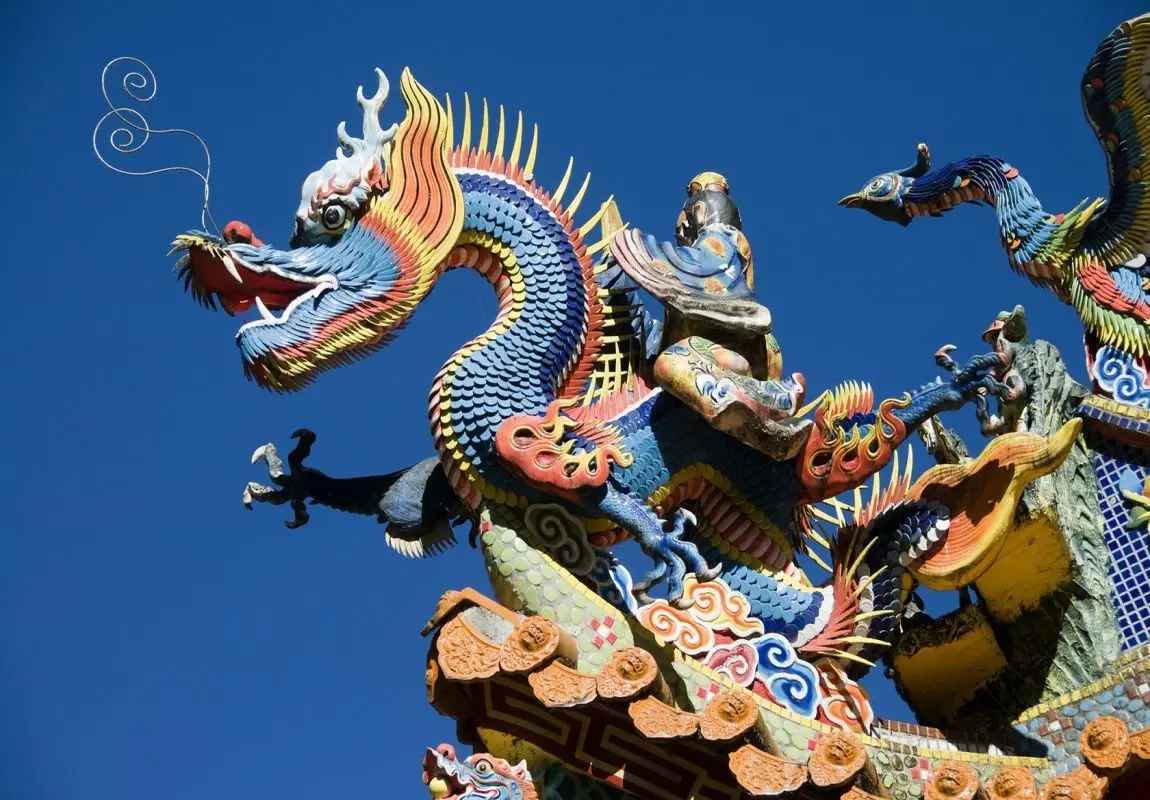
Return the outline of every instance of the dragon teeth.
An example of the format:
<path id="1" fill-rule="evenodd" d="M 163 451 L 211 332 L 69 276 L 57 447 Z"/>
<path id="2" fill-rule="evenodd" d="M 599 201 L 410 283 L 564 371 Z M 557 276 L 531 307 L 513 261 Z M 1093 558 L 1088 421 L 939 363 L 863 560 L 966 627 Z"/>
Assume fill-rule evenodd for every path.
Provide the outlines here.
<path id="1" fill-rule="evenodd" d="M 243 280 L 233 259 L 226 251 L 221 254 L 221 259 L 225 267 L 229 273 L 237 282 L 242 284 Z"/>
<path id="2" fill-rule="evenodd" d="M 263 319 L 273 321 L 278 320 L 267 307 L 262 299 L 259 295 L 255 295 L 255 303 L 260 314 Z"/>

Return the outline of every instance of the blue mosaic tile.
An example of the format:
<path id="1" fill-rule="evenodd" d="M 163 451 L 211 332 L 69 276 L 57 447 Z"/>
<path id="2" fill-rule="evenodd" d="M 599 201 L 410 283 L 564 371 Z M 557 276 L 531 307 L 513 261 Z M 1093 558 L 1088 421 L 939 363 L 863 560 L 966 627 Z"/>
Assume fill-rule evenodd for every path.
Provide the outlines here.
<path id="1" fill-rule="evenodd" d="M 1099 504 L 1102 511 L 1104 534 L 1111 557 L 1109 576 L 1111 580 L 1111 596 L 1122 637 L 1122 650 L 1128 650 L 1150 640 L 1150 538 L 1145 528 L 1129 529 L 1125 526 L 1131 517 L 1129 503 L 1122 497 L 1119 487 L 1120 476 L 1127 470 L 1131 471 L 1140 483 L 1150 474 L 1150 455 L 1144 450 L 1101 437 L 1091 443 L 1095 451 L 1095 469 L 1098 480 Z"/>

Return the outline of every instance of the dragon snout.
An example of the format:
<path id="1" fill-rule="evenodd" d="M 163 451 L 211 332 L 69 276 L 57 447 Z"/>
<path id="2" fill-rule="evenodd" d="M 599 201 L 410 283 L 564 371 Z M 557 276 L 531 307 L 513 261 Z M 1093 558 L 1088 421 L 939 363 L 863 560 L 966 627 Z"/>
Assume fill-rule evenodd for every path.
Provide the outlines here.
<path id="1" fill-rule="evenodd" d="M 449 744 L 444 743 L 435 748 L 428 748 L 425 754 L 423 764 L 423 781 L 430 791 L 431 797 L 435 800 L 448 800 L 459 797 L 465 792 L 465 787 L 453 771 L 446 768 L 447 764 L 457 761 L 455 749 Z"/>
<path id="2" fill-rule="evenodd" d="M 230 244 L 246 244 L 256 246 L 263 246 L 264 243 L 257 237 L 253 233 L 249 225 L 236 219 L 227 223 L 223 230 L 222 236 L 225 241 Z"/>

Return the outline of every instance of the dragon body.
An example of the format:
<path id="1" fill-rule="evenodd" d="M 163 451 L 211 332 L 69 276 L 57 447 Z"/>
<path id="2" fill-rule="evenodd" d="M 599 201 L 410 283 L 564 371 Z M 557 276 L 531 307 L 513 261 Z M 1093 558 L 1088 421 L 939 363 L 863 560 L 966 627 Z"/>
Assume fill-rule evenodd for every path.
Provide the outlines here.
<path id="1" fill-rule="evenodd" d="M 498 314 L 488 329 L 457 350 L 439 372 L 429 394 L 430 428 L 439 463 L 372 479 L 346 479 L 334 489 L 302 462 L 315 436 L 305 436 L 288 472 L 273 470 L 277 488 L 249 485 L 247 500 L 291 503 L 299 509 L 308 498 L 356 512 L 377 505 L 410 555 L 433 551 L 447 542 L 444 525 L 462 515 L 484 530 L 492 513 L 530 525 L 543 508 L 573 522 L 603 569 L 556 573 L 572 585 L 582 584 L 659 633 L 660 619 L 675 617 L 686 626 L 709 590 L 737 611 L 715 629 L 732 654 L 741 647 L 744 668 L 728 671 L 775 700 L 788 693 L 769 688 L 780 664 L 808 681 L 791 706 L 810 718 L 818 714 L 815 661 L 831 662 L 822 673 L 842 682 L 871 663 L 897 632 L 897 613 L 911 581 L 906 569 L 928 562 L 954 530 L 963 532 L 947 559 L 983 540 L 983 530 L 963 516 L 976 494 L 961 488 L 976 472 L 945 477 L 946 490 L 931 496 L 933 483 L 899 477 L 869 504 L 855 503 L 851 522 L 839 513 L 829 583 L 814 587 L 796 563 L 816 503 L 862 485 L 886 465 L 902 442 L 930 417 L 995 392 L 1000 353 L 976 356 L 961 368 L 942 353 L 937 360 L 951 375 L 876 405 L 865 385 L 849 383 L 816 399 L 813 420 L 794 456 L 775 459 L 725 433 L 658 383 L 645 338 L 653 326 L 632 281 L 609 255 L 595 259 L 622 227 L 613 202 L 604 203 L 581 227 L 573 222 L 588 182 L 565 204 L 571 168 L 554 194 L 535 183 L 536 136 L 521 167 L 524 128 L 520 117 L 507 158 L 503 112 L 491 147 L 486 102 L 477 145 L 473 146 L 470 102 L 459 120 L 405 71 L 400 83 L 408 111 L 399 128 L 383 130 L 375 118 L 388 92 L 385 77 L 373 97 L 358 96 L 365 115 L 364 139 L 352 139 L 340 125 L 341 152 L 306 181 L 290 249 L 280 250 L 260 242 L 243 223 L 230 223 L 221 239 L 195 230 L 177 238 L 182 276 L 196 298 L 234 313 L 255 307 L 260 313 L 236 334 L 245 373 L 263 387 L 284 392 L 304 387 L 320 372 L 370 354 L 399 330 L 445 272 L 463 267 L 477 272 L 497 294 Z M 703 355 L 707 343 L 687 340 L 660 355 L 681 360 L 701 393 L 720 393 L 734 375 Z M 627 537 L 637 541 L 656 567 L 636 582 L 608 551 Z M 1021 483 L 1056 466 L 1066 448 L 1045 444 L 1029 451 L 1016 477 Z M 784 381 L 765 393 L 784 415 L 796 414 L 794 393 Z M 700 660 L 712 657 L 665 630 L 664 638 Z M 668 600 L 650 598 L 646 590 L 665 582 Z M 604 238 L 590 247 L 583 239 L 598 225 Z M 441 487 L 450 487 L 456 502 L 444 501 Z M 268 447 L 256 452 L 273 466 Z"/>

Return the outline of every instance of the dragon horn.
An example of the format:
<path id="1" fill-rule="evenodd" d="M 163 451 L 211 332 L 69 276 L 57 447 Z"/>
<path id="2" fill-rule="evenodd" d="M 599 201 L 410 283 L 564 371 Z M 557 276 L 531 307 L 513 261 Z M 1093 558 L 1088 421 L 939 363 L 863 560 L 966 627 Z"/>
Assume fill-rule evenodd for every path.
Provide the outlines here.
<path id="1" fill-rule="evenodd" d="M 397 125 L 393 125 L 386 129 L 382 128 L 379 121 L 379 114 L 389 95 L 390 83 L 381 69 L 377 68 L 378 88 L 370 98 L 365 96 L 362 85 L 357 88 L 357 102 L 363 111 L 363 139 L 357 138 L 347 133 L 346 124 L 342 121 L 337 128 L 337 134 L 342 152 L 349 156 L 357 152 L 377 152 L 394 137 L 397 131 Z"/>

